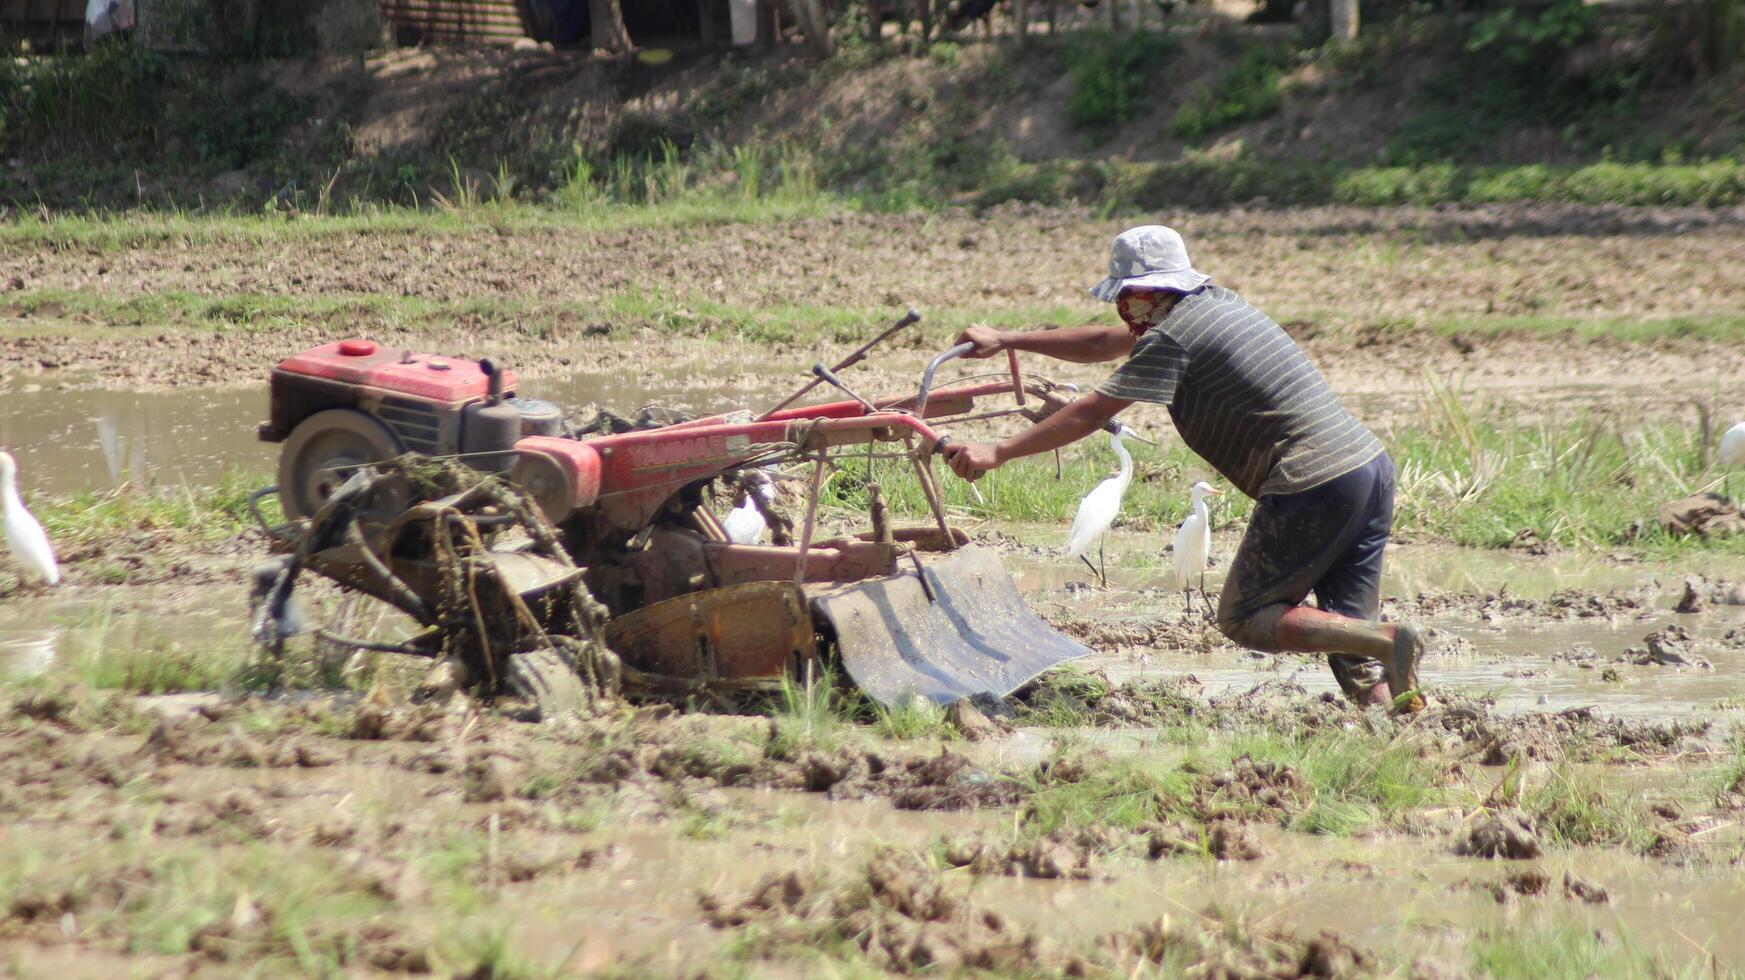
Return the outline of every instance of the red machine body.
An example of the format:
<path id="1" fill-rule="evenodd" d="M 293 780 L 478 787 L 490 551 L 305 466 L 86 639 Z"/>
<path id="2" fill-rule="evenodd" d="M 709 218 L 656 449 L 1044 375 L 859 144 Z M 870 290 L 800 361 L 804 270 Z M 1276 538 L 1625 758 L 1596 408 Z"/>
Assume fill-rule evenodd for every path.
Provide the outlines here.
<path id="1" fill-rule="evenodd" d="M 859 401 L 840 401 L 783 409 L 755 419 L 748 411 L 718 415 L 637 431 L 579 439 L 558 435 L 558 424 L 524 427 L 522 437 L 500 447 L 473 445 L 465 426 L 493 389 L 487 362 L 412 352 L 354 339 L 321 345 L 288 358 L 271 372 L 272 418 L 259 429 L 264 441 L 292 441 L 286 453 L 304 473 L 328 457 L 353 464 L 372 454 L 378 459 L 407 449 L 435 457 L 483 449 L 514 453 L 498 468 L 531 493 L 555 524 L 580 511 L 591 509 L 599 527 L 632 532 L 647 526 L 678 489 L 754 461 L 776 443 L 820 450 L 831 446 L 912 440 L 928 448 L 941 442 L 939 434 L 913 413 L 915 397 L 883 400 L 871 411 Z M 924 410 L 928 420 L 971 411 L 978 398 L 1022 390 L 1017 378 L 947 388 L 932 394 Z M 355 429 L 345 440 L 328 440 L 303 453 L 292 435 L 305 420 L 337 408 L 369 416 L 337 419 Z M 513 374 L 500 370 L 497 375 L 504 404 L 555 407 L 515 398 Z M 299 513 L 309 513 L 329 483 L 321 483 L 293 502 Z M 281 485 L 307 486 L 288 467 L 281 475 Z M 336 417 L 324 414 L 309 427 L 331 426 Z"/>
<path id="2" fill-rule="evenodd" d="M 811 448 L 901 440 L 908 434 L 927 446 L 938 445 L 941 436 L 919 418 L 899 410 L 913 404 L 912 397 L 879 403 L 877 413 L 854 401 L 835 402 L 779 411 L 760 421 L 747 420 L 746 413 L 711 416 L 648 430 L 601 437 L 584 441 L 532 436 L 515 444 L 520 455 L 510 478 L 531 492 L 554 522 L 560 522 L 576 509 L 595 508 L 605 523 L 633 530 L 646 525 L 678 488 L 738 466 L 770 443 L 808 444 Z M 929 419 L 963 413 L 980 397 L 1012 392 L 1012 382 L 1004 381 L 947 389 L 930 398 L 925 411 Z"/>

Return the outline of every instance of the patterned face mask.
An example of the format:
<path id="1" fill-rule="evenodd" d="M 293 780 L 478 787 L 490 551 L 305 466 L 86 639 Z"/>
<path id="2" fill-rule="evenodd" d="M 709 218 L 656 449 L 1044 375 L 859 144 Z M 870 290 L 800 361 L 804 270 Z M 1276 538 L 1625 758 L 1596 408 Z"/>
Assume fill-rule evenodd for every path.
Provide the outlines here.
<path id="1" fill-rule="evenodd" d="M 1137 339 L 1163 319 L 1171 308 L 1168 293 L 1130 293 L 1121 296 L 1117 302 L 1117 309 L 1122 318 L 1126 322 L 1133 337 Z"/>

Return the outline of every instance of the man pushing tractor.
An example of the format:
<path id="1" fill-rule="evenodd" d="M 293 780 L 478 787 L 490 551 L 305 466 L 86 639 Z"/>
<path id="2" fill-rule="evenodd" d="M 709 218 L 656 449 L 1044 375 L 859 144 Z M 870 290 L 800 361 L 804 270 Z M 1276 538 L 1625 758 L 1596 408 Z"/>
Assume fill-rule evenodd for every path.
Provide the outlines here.
<path id="1" fill-rule="evenodd" d="M 1416 673 L 1424 642 L 1416 626 L 1378 622 L 1383 553 L 1392 525 L 1395 468 L 1379 439 L 1339 404 L 1326 381 L 1283 329 L 1232 291 L 1192 267 L 1182 236 L 1168 227 L 1150 224 L 1125 231 L 1114 240 L 1108 276 L 1090 290 L 1097 299 L 1115 304 L 1123 325 L 1022 332 L 970 327 L 958 340 L 975 346 L 968 358 L 1022 350 L 1082 364 L 1127 359 L 1102 385 L 1029 428 L 997 443 L 953 443 L 943 449 L 953 471 L 969 481 L 1013 459 L 1059 448 L 1099 430 L 1137 400 L 1166 406 L 1184 443 L 1257 504 L 1226 578 L 1216 618 L 1222 633 L 1251 650 L 1325 653 L 1344 695 L 1358 705 L 1389 704 L 1407 712 L 1422 709 Z"/>

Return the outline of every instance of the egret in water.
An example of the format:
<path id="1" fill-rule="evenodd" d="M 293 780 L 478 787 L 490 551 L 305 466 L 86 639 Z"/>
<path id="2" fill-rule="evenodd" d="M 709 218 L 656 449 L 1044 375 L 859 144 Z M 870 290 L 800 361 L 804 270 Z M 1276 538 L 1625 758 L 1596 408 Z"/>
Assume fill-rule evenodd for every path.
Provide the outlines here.
<path id="1" fill-rule="evenodd" d="M 765 507 L 772 505 L 775 499 L 775 482 L 768 473 L 760 469 L 750 473 L 753 484 L 746 494 L 744 502 L 730 512 L 723 521 L 723 526 L 731 542 L 735 544 L 759 544 L 767 526 L 758 501 Z"/>
<path id="2" fill-rule="evenodd" d="M 1175 571 L 1182 581 L 1188 610 L 1191 611 L 1191 584 L 1197 579 L 1204 606 L 1209 609 L 1204 586 L 1204 578 L 1210 554 L 1210 523 L 1206 497 L 1222 495 L 1222 491 L 1201 480 L 1193 486 L 1191 493 L 1192 511 L 1180 527 L 1175 538 L 1173 555 Z"/>
<path id="3" fill-rule="evenodd" d="M 1111 444 L 1120 461 L 1120 468 L 1117 474 L 1103 481 L 1084 497 L 1080 504 L 1069 533 L 1066 556 L 1079 558 L 1091 567 L 1085 554 L 1094 540 L 1099 550 L 1099 564 L 1091 569 L 1098 574 L 1103 587 L 1108 587 L 1104 567 L 1103 539 L 1117 515 L 1133 474 L 1132 457 L 1123 445 L 1123 438 L 1137 437 L 1137 432 L 1122 424 L 1111 436 Z"/>
<path id="4" fill-rule="evenodd" d="M 0 508 L 3 512 L 4 531 L 8 548 L 28 579 L 34 579 L 51 586 L 59 582 L 60 576 L 53 549 L 42 527 L 26 508 L 18 492 L 16 484 L 16 464 L 10 453 L 0 452 Z"/>

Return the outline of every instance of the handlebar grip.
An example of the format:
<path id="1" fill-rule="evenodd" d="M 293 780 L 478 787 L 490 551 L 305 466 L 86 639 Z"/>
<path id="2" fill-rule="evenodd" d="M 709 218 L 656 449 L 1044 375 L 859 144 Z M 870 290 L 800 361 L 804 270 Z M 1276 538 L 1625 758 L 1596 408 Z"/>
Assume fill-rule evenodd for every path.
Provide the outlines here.
<path id="1" fill-rule="evenodd" d="M 959 357 L 976 349 L 972 342 L 965 341 L 934 357 L 924 372 L 916 405 L 916 416 L 921 419 L 925 419 L 925 410 L 935 372 L 946 361 Z"/>

